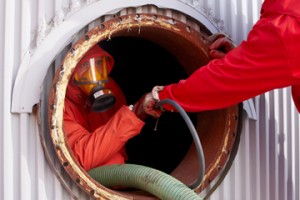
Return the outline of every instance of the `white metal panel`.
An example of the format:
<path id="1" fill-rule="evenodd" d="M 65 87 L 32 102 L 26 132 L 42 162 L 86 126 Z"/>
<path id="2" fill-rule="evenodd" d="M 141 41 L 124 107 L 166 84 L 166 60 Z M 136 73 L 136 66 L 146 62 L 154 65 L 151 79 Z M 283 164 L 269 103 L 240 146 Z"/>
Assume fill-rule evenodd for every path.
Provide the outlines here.
<path id="1" fill-rule="evenodd" d="M 31 56 L 36 46 L 42 42 L 44 35 L 51 31 L 52 23 L 58 26 L 67 10 L 71 10 L 71 13 L 84 7 L 86 1 L 70 0 L 25 0 L 21 1 L 9 0 L 1 0 L 0 5 L 0 101 L 0 143 L 0 199 L 30 199 L 34 200 L 49 199 L 72 199 L 71 195 L 65 190 L 52 171 L 45 159 L 40 142 L 35 113 L 25 114 L 14 114 L 10 113 L 12 90 L 17 71 L 22 62 Z M 289 88 L 285 89 L 276 90 L 254 98 L 257 120 L 250 120 L 245 117 L 239 151 L 232 167 L 224 181 L 211 197 L 210 200 L 253 200 L 300 200 L 300 176 L 299 172 L 300 166 L 299 149 L 300 118 L 292 101 Z M 185 0 L 184 2 L 206 13 L 216 20 L 234 40 L 237 44 L 247 37 L 248 32 L 258 18 L 262 0 L 201 0 L 197 1 Z M 82 199 L 87 199 L 86 195 L 81 193 L 76 186 L 73 187 L 74 193 Z"/>
<path id="2" fill-rule="evenodd" d="M 13 0 L 1 3 L 3 12 L 1 12 L 1 19 L 3 19 L 4 26 L 1 32 L 3 33 L 1 41 L 1 55 L 3 55 L 1 62 L 1 105 L 2 110 L 1 115 L 2 126 L 1 127 L 1 152 L 2 156 L 1 165 L 1 184 L 2 192 L 0 198 L 3 199 L 12 199 L 12 196 L 17 178 L 15 168 L 15 162 L 17 158 L 15 157 L 16 149 L 14 145 L 16 137 L 15 135 L 11 134 L 12 124 L 12 117 L 10 114 L 9 107 L 11 99 L 11 91 L 13 79 L 13 71 L 18 62 L 18 57 L 15 57 L 14 52 L 18 42 L 17 38 L 19 35 L 17 32 L 19 26 L 15 25 L 15 23 L 18 19 L 18 11 L 19 5 Z"/>
<path id="3" fill-rule="evenodd" d="M 208 21 L 201 13 L 196 11 L 193 7 L 187 6 L 179 1 L 174 0 L 172 5 L 165 1 L 154 0 L 150 1 L 146 0 L 138 0 L 120 1 L 119 5 L 109 0 L 102 0 L 90 5 L 84 6 L 62 22 L 61 26 L 55 27 L 54 26 L 52 31 L 48 33 L 48 27 L 44 24 L 46 19 L 41 19 L 39 26 L 43 27 L 39 29 L 37 41 L 41 40 L 40 45 L 36 48 L 36 52 L 31 56 L 29 56 L 21 63 L 13 92 L 12 107 L 12 112 L 32 112 L 32 106 L 39 101 L 40 88 L 44 79 L 48 67 L 58 53 L 69 43 L 72 38 L 80 29 L 100 16 L 109 13 L 113 13 L 125 7 L 136 7 L 142 5 L 153 4 L 159 7 L 165 7 L 176 10 L 179 10 L 186 13 L 196 19 L 202 21 L 205 26 L 212 32 L 216 32 L 218 30 L 216 26 Z M 34 76 L 35 72 L 39 74 L 39 76 Z M 40 7 L 44 7 L 42 2 Z"/>
<path id="4" fill-rule="evenodd" d="M 4 124 L 5 123 L 3 119 L 4 115 L 4 88 L 2 87 L 4 78 L 4 67 L 1 66 L 4 66 L 4 49 L 3 51 L 4 43 L 4 38 L 5 34 L 4 33 L 5 23 L 4 14 L 5 6 L 4 1 L 0 1 L 0 11 L 1 15 L 0 20 L 0 66 L 0 85 L 1 83 L 0 90 L 0 131 L 0 169 L 1 167 L 0 174 L 0 198 L 3 199 L 4 189 L 4 180 L 3 182 L 4 174 L 4 167 L 3 163 L 4 157 L 4 153 L 3 144 L 6 138 L 3 133 L 4 133 L 5 129 Z"/>

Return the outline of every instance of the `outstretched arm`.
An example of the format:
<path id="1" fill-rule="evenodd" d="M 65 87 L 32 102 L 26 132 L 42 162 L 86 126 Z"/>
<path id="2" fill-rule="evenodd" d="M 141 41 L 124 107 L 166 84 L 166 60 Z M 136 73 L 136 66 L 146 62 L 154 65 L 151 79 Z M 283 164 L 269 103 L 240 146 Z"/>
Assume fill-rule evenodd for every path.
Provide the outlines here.
<path id="1" fill-rule="evenodd" d="M 262 19 L 257 23 L 249 34 L 248 39 L 226 54 L 226 56 L 220 59 L 215 59 L 209 62 L 206 66 L 202 66 L 186 79 L 173 84 L 167 85 L 158 94 L 160 100 L 168 98 L 173 100 L 180 104 L 187 112 L 197 112 L 205 110 L 211 110 L 223 108 L 236 104 L 276 88 L 281 88 L 292 85 L 292 75 L 289 57 L 279 35 L 275 26 L 267 20 Z M 224 44 L 225 40 L 223 36 L 214 42 L 219 45 Z M 167 110 L 173 110 L 172 106 L 166 104 L 162 106 Z M 219 49 L 212 45 L 211 50 Z M 223 53 L 227 51 L 229 49 L 223 48 Z M 217 55 L 221 55 L 219 50 Z"/>
<path id="2" fill-rule="evenodd" d="M 274 89 L 288 86 L 292 84 L 292 77 L 289 60 L 282 42 L 276 33 L 275 27 L 267 21 L 261 20 L 253 29 L 249 34 L 247 41 L 242 42 L 240 45 L 228 53 L 224 58 L 212 60 L 211 62 L 195 71 L 190 77 L 175 84 L 167 85 L 159 94 L 160 99 L 169 98 L 174 100 L 182 106 L 187 111 L 196 112 L 204 110 L 212 110 L 227 107 L 243 101 L 255 96 Z M 166 105 L 165 109 L 170 109 Z"/>

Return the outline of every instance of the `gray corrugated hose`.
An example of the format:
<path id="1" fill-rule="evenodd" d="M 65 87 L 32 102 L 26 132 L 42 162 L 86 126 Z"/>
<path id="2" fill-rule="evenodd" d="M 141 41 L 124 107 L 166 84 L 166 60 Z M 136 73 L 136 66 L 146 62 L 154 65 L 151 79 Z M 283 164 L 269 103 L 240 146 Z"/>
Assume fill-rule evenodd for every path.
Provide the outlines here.
<path id="1" fill-rule="evenodd" d="M 198 176 L 196 181 L 191 185 L 189 187 L 192 189 L 194 189 L 200 185 L 205 174 L 205 162 L 203 149 L 197 132 L 192 122 L 187 114 L 184 110 L 176 101 L 169 99 L 164 99 L 156 103 L 155 107 L 158 108 L 162 106 L 164 104 L 169 104 L 173 106 L 181 115 L 189 129 L 193 139 L 196 148 L 198 159 L 199 164 L 200 168 L 199 176 Z"/>
<path id="2" fill-rule="evenodd" d="M 149 167 L 133 164 L 122 164 L 120 165 L 111 165 L 99 167 L 88 171 L 88 173 L 92 178 L 100 183 L 105 187 L 118 186 L 123 186 L 130 187 L 143 190 L 148 192 L 163 200 L 203 200 L 198 194 L 181 182 L 173 177 L 163 172 Z"/>

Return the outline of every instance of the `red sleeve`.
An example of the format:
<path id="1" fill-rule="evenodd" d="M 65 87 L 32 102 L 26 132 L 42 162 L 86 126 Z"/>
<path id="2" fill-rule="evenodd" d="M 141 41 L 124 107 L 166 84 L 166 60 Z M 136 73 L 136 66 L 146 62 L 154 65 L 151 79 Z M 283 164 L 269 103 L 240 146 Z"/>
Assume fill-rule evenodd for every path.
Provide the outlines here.
<path id="1" fill-rule="evenodd" d="M 173 84 L 165 86 L 164 90 L 159 93 L 160 100 L 167 98 L 174 100 L 180 104 L 186 111 L 194 112 L 217 109 L 227 107 L 238 103 L 265 92 L 276 88 L 280 88 L 288 86 L 292 84 L 292 76 L 289 63 L 288 55 L 274 27 L 274 25 L 267 20 L 261 19 L 253 28 L 249 34 L 247 41 L 242 42 L 239 46 L 227 54 L 223 59 L 213 60 L 206 65 L 198 69 L 189 77 L 185 80 L 181 80 L 177 84 Z M 172 108 L 165 104 L 164 106 L 168 111 Z"/>
<path id="2" fill-rule="evenodd" d="M 128 139 L 129 139 L 137 135 L 141 130 L 144 124 L 133 112 L 129 110 L 127 106 L 122 106 L 110 119 L 107 123 L 101 126 L 91 133 L 78 123 L 76 121 L 71 110 L 66 107 L 64 118 L 64 129 L 68 139 L 70 145 L 73 151 L 75 157 L 83 167 L 86 170 L 96 167 L 100 166 L 106 163 L 111 163 L 110 159 L 117 159 L 113 157 L 117 155 L 120 157 L 121 151 Z M 122 159 L 124 163 L 124 158 L 122 158 Z"/>

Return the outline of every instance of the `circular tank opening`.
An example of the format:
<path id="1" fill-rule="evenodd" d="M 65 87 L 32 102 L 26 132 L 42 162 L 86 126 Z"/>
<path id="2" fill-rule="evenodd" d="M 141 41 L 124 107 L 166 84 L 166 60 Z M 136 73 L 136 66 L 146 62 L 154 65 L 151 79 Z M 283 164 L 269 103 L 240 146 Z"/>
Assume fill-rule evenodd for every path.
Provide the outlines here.
<path id="1" fill-rule="evenodd" d="M 119 36 L 111 39 L 100 42 L 100 46 L 113 56 L 115 60 L 114 67 L 110 75 L 114 78 L 121 88 L 127 99 L 128 104 L 133 104 L 140 99 L 143 94 L 150 91 L 156 85 L 164 85 L 176 82 L 181 79 L 186 78 L 187 74 L 175 56 L 174 56 L 166 49 L 157 44 L 146 39 L 140 38 Z M 140 134 L 127 142 L 126 147 L 128 155 L 128 163 L 140 164 L 158 169 L 167 173 L 171 173 L 178 165 L 186 154 L 192 142 L 192 138 L 187 126 L 179 113 L 173 113 L 165 112 L 158 121 L 150 117 L 146 119 L 146 122 Z M 190 118 L 196 122 L 196 114 L 189 114 Z"/>
<path id="2" fill-rule="evenodd" d="M 61 66 L 57 71 L 54 79 L 49 102 L 49 124 L 52 139 L 59 158 L 64 167 L 74 181 L 89 194 L 97 198 L 113 194 L 130 199 L 157 199 L 145 192 L 129 190 L 118 191 L 109 189 L 94 181 L 76 162 L 65 139 L 62 122 L 63 98 L 62 96 L 65 92 L 69 77 L 79 60 L 93 45 L 98 44 L 113 56 L 115 60 L 115 66 L 110 74 L 118 83 L 126 97 L 128 104 L 133 104 L 145 93 L 151 91 L 153 86 L 173 83 L 185 78 L 201 66 L 209 62 L 207 36 L 211 34 L 205 29 L 198 31 L 183 23 L 172 18 L 156 15 L 140 14 L 138 15 L 127 15 L 109 20 L 89 31 L 75 43 L 67 54 Z M 126 146 L 129 159 L 128 162 L 147 166 L 161 170 L 173 176 L 187 185 L 191 185 L 197 178 L 200 170 L 198 163 L 196 150 L 190 133 L 184 121 L 178 113 L 170 113 L 166 112 L 160 118 L 155 132 L 156 119 L 148 118 L 141 134 L 129 141 Z M 238 143 L 240 119 L 240 105 L 235 105 L 228 108 L 197 113 L 188 113 L 196 128 L 204 151 L 206 167 L 203 182 L 195 190 L 198 194 L 202 191 L 223 171 L 229 160 L 235 158 L 231 154 L 233 149 Z"/>

